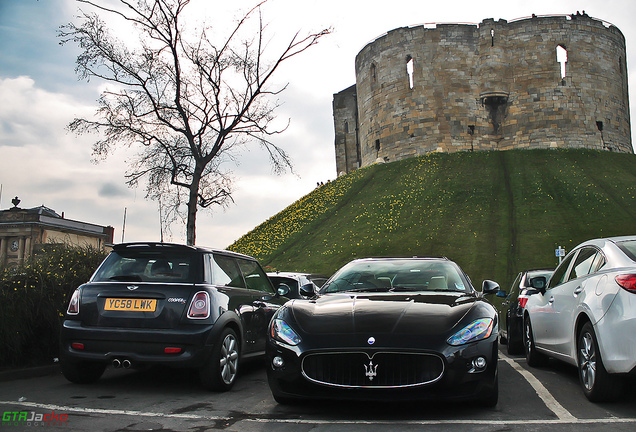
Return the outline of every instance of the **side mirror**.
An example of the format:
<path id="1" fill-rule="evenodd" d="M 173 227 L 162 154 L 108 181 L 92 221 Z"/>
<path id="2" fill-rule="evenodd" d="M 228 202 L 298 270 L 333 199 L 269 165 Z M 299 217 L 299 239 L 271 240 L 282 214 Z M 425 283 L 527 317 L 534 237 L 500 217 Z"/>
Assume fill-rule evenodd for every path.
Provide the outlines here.
<path id="1" fill-rule="evenodd" d="M 299 292 L 302 296 L 307 297 L 312 297 L 315 295 L 316 291 L 316 287 L 313 283 L 309 283 L 304 285 L 299 288 Z"/>
<path id="2" fill-rule="evenodd" d="M 277 296 L 282 297 L 286 296 L 290 293 L 291 289 L 289 286 L 283 283 L 280 283 L 277 287 Z"/>
<path id="3" fill-rule="evenodd" d="M 530 280 L 530 285 L 531 287 L 543 292 L 546 288 L 547 284 L 547 280 L 545 276 L 539 276 L 531 279 Z"/>
<path id="4" fill-rule="evenodd" d="M 498 290 L 500 291 L 497 291 L 496 296 L 502 298 L 506 298 L 507 296 L 507 292 L 502 290 Z"/>
<path id="5" fill-rule="evenodd" d="M 482 284 L 482 295 L 491 294 L 495 293 L 499 291 L 500 291 L 500 286 L 496 282 L 489 280 L 484 280 Z"/>

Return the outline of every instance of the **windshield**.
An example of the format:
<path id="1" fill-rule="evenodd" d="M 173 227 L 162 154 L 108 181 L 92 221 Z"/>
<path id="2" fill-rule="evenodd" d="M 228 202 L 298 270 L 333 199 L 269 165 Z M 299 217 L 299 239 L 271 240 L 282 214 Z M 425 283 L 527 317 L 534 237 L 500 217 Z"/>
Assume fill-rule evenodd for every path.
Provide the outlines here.
<path id="1" fill-rule="evenodd" d="M 471 288 L 467 281 L 461 276 L 458 268 L 452 262 L 440 260 L 410 259 L 370 259 L 351 262 L 338 271 L 320 290 L 320 294 L 339 292 L 363 291 L 370 292 L 376 291 L 381 292 L 414 292 L 433 291 L 472 292 Z"/>
<path id="2" fill-rule="evenodd" d="M 200 266 L 195 258 L 197 254 L 189 254 L 176 251 L 135 251 L 112 252 L 100 267 L 94 276 L 93 281 L 155 282 L 166 282 L 181 283 L 196 282 L 199 271 L 196 271 Z"/>

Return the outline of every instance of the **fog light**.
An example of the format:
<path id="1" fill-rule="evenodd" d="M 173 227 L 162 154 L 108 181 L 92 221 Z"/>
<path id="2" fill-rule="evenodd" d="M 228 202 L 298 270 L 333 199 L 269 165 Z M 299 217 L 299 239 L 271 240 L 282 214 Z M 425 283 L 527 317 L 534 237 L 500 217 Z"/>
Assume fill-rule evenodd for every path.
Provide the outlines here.
<path id="1" fill-rule="evenodd" d="M 487 363 L 486 359 L 483 357 L 478 357 L 473 360 L 473 367 L 476 369 L 483 369 L 486 367 Z"/>
<path id="2" fill-rule="evenodd" d="M 276 368 L 280 368 L 284 366 L 284 361 L 282 357 L 278 356 L 275 356 L 272 361 L 272 365 Z"/>

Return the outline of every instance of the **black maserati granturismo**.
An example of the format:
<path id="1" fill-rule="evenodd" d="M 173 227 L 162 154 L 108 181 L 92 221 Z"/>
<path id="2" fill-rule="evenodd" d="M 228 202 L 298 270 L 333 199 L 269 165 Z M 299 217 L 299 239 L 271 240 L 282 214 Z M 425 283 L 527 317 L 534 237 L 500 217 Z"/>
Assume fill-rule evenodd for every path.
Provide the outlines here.
<path id="1" fill-rule="evenodd" d="M 401 400 L 449 399 L 454 400 L 474 400 L 483 406 L 495 406 L 498 399 L 498 326 L 496 310 L 483 296 L 500 290 L 495 282 L 484 280 L 481 293 L 475 290 L 469 279 L 456 263 L 444 258 L 370 258 L 354 260 L 339 270 L 311 298 L 291 300 L 278 310 L 270 323 L 266 350 L 268 362 L 267 371 L 269 385 L 276 401 L 283 404 L 305 399 Z"/>

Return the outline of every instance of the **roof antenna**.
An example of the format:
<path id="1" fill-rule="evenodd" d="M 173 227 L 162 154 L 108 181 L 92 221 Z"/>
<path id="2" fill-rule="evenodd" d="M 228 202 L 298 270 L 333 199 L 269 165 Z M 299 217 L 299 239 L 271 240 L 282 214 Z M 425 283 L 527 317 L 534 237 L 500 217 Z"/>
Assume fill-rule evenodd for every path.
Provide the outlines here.
<path id="1" fill-rule="evenodd" d="M 122 244 L 124 241 L 125 228 L 126 220 L 126 214 L 127 208 L 125 208 L 124 211 L 123 219 L 122 234 Z"/>

